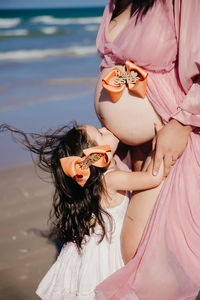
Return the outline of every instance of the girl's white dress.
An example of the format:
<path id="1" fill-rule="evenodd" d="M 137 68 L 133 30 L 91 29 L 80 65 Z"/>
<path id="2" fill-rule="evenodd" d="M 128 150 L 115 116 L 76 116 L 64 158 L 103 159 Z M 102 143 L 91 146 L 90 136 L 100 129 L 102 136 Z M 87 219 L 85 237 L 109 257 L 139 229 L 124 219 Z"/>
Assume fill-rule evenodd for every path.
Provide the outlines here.
<path id="1" fill-rule="evenodd" d="M 120 234 L 124 218 L 129 201 L 128 193 L 126 193 L 123 202 L 117 207 L 107 209 L 108 213 L 112 216 L 112 225 L 113 223 L 112 233 L 111 238 L 104 237 L 103 241 L 98 245 L 99 237 L 98 233 L 102 232 L 100 226 L 96 226 L 94 234 L 87 238 L 87 242 L 83 246 L 82 252 L 79 253 L 74 243 L 69 243 L 64 245 L 59 256 L 55 262 L 39 284 L 36 294 L 44 300 L 91 300 L 95 299 L 94 288 L 106 278 L 124 265 L 121 254 L 120 247 Z M 104 218 L 108 229 L 110 225 L 106 215 Z"/>

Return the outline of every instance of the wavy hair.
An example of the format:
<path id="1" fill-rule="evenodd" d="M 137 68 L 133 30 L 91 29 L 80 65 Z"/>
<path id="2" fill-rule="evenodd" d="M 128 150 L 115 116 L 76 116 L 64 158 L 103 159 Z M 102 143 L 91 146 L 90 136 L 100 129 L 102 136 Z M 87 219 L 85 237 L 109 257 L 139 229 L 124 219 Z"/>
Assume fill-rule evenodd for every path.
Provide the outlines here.
<path id="1" fill-rule="evenodd" d="M 55 130 L 50 130 L 42 134 L 30 133 L 28 134 L 6 124 L 0 125 L 0 132 L 9 131 L 15 141 L 25 146 L 32 153 L 36 154 L 37 160 L 32 156 L 34 163 L 43 170 L 50 173 L 55 187 L 55 191 L 53 197 L 53 204 L 50 213 L 50 218 L 52 225 L 52 230 L 63 243 L 74 242 L 80 251 L 82 244 L 86 236 L 90 236 L 94 231 L 96 224 L 100 225 L 102 234 L 100 235 L 99 244 L 106 234 L 105 224 L 103 216 L 103 212 L 110 217 L 108 213 L 102 209 L 100 202 L 102 193 L 105 193 L 102 176 L 106 169 L 90 166 L 90 176 L 84 187 L 79 186 L 76 181 L 66 175 L 63 171 L 60 162 L 60 158 L 70 156 L 83 156 L 83 150 L 88 147 L 97 146 L 95 142 L 89 140 L 85 132 L 77 123 L 74 122 L 70 125 L 64 126 Z"/>
<path id="2" fill-rule="evenodd" d="M 147 13 L 149 9 L 151 9 L 156 2 L 158 0 L 117 0 L 116 3 L 111 20 L 112 20 L 122 13 L 122 12 L 126 10 L 127 7 L 131 4 L 132 4 L 131 11 L 131 16 L 134 15 L 136 15 L 137 16 L 136 21 L 137 22 L 139 17 L 141 18 Z"/>

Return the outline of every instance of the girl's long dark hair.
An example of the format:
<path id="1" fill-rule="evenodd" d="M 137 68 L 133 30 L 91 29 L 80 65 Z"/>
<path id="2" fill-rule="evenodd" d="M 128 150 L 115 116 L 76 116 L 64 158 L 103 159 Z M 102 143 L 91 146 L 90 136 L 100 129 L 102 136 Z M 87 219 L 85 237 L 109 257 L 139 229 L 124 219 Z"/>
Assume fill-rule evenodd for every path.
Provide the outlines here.
<path id="1" fill-rule="evenodd" d="M 106 233 L 104 220 L 102 216 L 102 212 L 106 213 L 101 207 L 100 202 L 102 193 L 105 192 L 103 187 L 102 176 L 105 171 L 105 168 L 97 168 L 90 165 L 90 176 L 84 187 L 79 186 L 76 181 L 64 174 L 60 162 L 60 158 L 68 156 L 83 156 L 83 149 L 97 145 L 88 139 L 83 129 L 75 123 L 70 126 L 64 126 L 54 131 L 50 130 L 44 133 L 40 134 L 33 133 L 27 134 L 22 131 L 10 126 L 4 124 L 0 126 L 0 132 L 8 130 L 16 141 L 23 145 L 34 154 L 36 154 L 37 160 L 33 159 L 36 164 L 43 170 L 51 173 L 55 189 L 53 197 L 53 206 L 50 214 L 50 218 L 52 222 L 54 231 L 63 243 L 72 242 L 76 244 L 79 250 L 82 246 L 82 243 L 87 235 L 89 236 L 93 231 L 96 224 L 100 225 L 102 229 L 102 233 L 99 240 L 101 242 Z"/>
<path id="2" fill-rule="evenodd" d="M 131 11 L 131 16 L 135 14 L 137 16 L 136 21 L 137 21 L 140 16 L 141 18 L 147 13 L 149 9 L 153 7 L 153 6 L 157 0 L 117 0 L 116 3 L 115 8 L 113 12 L 112 19 L 116 18 L 119 15 L 131 4 L 132 4 Z"/>

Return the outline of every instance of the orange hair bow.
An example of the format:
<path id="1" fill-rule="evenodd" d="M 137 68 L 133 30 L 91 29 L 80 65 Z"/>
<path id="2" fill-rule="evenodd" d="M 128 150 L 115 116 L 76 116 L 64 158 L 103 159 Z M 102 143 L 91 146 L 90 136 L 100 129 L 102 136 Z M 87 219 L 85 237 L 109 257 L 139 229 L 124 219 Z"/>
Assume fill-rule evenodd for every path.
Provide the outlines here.
<path id="1" fill-rule="evenodd" d="M 102 85 L 109 94 L 111 98 L 111 99 L 114 103 L 118 101 L 120 98 L 126 85 L 128 86 L 128 89 L 136 94 L 140 97 L 144 98 L 146 93 L 147 85 L 147 77 L 148 73 L 144 70 L 130 61 L 126 61 L 125 66 L 126 70 L 127 71 L 123 72 L 118 68 L 117 67 L 110 71 L 102 80 Z"/>
<path id="2" fill-rule="evenodd" d="M 110 162 L 112 158 L 111 149 L 110 150 L 110 145 L 104 145 L 102 146 L 97 146 L 89 148 L 83 150 L 83 152 L 85 156 L 83 157 L 75 156 L 65 157 L 60 159 L 61 166 L 65 174 L 70 177 L 74 179 L 79 185 L 83 187 L 87 181 L 90 175 L 90 165 L 92 165 L 98 167 L 106 167 Z"/>

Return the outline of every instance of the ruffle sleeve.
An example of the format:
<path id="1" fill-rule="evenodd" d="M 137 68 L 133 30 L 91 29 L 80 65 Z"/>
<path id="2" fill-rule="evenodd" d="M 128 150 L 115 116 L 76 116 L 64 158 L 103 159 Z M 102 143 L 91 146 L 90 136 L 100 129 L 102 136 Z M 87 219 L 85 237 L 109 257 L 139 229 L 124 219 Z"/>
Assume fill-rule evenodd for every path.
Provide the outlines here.
<path id="1" fill-rule="evenodd" d="M 198 0 L 189 1 L 185 0 L 175 0 L 174 5 L 175 25 L 177 34 L 178 44 L 178 71 L 180 80 L 183 88 L 185 92 L 185 97 L 184 99 L 177 109 L 177 110 L 171 117 L 179 121 L 184 124 L 192 125 L 200 128 L 200 18 L 199 14 L 200 10 L 200 1 Z"/>

